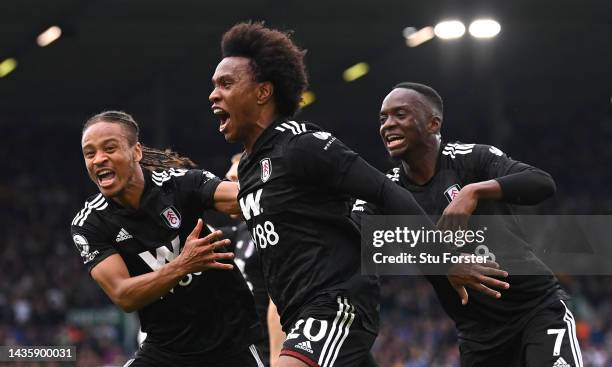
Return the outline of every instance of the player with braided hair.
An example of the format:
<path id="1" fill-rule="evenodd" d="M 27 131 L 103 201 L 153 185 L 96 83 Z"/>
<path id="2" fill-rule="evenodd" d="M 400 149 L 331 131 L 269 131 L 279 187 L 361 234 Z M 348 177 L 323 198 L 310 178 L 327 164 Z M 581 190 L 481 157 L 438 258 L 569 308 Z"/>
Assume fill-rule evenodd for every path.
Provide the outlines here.
<path id="1" fill-rule="evenodd" d="M 260 366 L 261 362 L 253 344 L 262 337 L 251 294 L 243 277 L 232 261 L 233 253 L 223 250 L 230 240 L 220 240 L 221 230 L 200 237 L 201 230 L 206 230 L 200 217 L 203 210 L 212 208 L 228 214 L 238 214 L 237 184 L 222 181 L 209 172 L 196 169 L 184 169 L 195 166 L 192 161 L 173 152 L 143 147 L 138 141 L 139 126 L 129 114 L 117 111 L 107 111 L 94 116 L 84 124 L 81 143 L 88 174 L 101 193 L 90 197 L 71 223 L 71 233 L 78 251 L 91 275 L 113 302 L 127 312 L 138 311 L 142 329 L 148 335 L 128 366 Z"/>

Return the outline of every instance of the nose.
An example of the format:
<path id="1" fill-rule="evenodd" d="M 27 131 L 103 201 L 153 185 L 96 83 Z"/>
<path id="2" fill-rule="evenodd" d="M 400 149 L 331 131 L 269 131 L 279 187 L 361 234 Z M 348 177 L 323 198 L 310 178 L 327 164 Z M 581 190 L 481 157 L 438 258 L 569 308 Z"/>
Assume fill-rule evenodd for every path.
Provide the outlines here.
<path id="1" fill-rule="evenodd" d="M 219 101 L 220 99 L 220 94 L 217 87 L 215 87 L 209 96 L 209 101 L 213 103 L 215 103 Z"/>
<path id="2" fill-rule="evenodd" d="M 380 129 L 381 133 L 393 126 L 395 125 L 395 122 L 392 116 L 388 115 L 381 124 Z"/>
<path id="3" fill-rule="evenodd" d="M 108 160 L 108 158 L 104 151 L 98 151 L 94 156 L 92 162 L 93 165 L 98 165 L 103 163 Z"/>

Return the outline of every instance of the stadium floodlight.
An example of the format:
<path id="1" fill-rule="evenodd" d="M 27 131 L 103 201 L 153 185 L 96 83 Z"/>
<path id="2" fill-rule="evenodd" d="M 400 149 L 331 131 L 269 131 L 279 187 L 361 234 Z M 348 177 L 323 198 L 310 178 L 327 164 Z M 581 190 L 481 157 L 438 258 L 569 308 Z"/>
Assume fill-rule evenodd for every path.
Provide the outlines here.
<path id="1" fill-rule="evenodd" d="M 443 21 L 437 24 L 434 28 L 434 33 L 438 38 L 445 39 L 456 39 L 462 37 L 465 33 L 465 25 L 461 21 L 455 20 L 449 20 L 447 21 Z"/>
<path id="2" fill-rule="evenodd" d="M 17 66 L 17 60 L 13 58 L 9 58 L 7 59 L 6 59 L 0 63 L 0 78 L 4 77 L 11 73 Z"/>
<path id="3" fill-rule="evenodd" d="M 427 42 L 434 37 L 434 27 L 428 26 L 417 31 L 412 27 L 408 27 L 404 29 L 403 34 L 406 40 L 406 44 L 410 47 L 416 47 L 423 43 Z"/>
<path id="4" fill-rule="evenodd" d="M 300 107 L 303 108 L 313 103 L 316 99 L 314 92 L 310 91 L 305 91 L 302 95 L 302 97 L 300 103 Z"/>
<path id="5" fill-rule="evenodd" d="M 477 19 L 470 24 L 469 28 L 469 32 L 473 37 L 478 38 L 492 38 L 496 36 L 500 33 L 501 29 L 501 25 L 496 21 L 492 19 Z"/>
<path id="6" fill-rule="evenodd" d="M 61 27 L 57 26 L 51 26 L 37 37 L 37 43 L 40 47 L 44 47 L 47 46 L 61 37 L 62 33 Z"/>
<path id="7" fill-rule="evenodd" d="M 346 69 L 343 73 L 343 79 L 347 82 L 351 82 L 362 77 L 368 73 L 369 71 L 369 66 L 368 64 L 364 62 L 360 62 Z"/>

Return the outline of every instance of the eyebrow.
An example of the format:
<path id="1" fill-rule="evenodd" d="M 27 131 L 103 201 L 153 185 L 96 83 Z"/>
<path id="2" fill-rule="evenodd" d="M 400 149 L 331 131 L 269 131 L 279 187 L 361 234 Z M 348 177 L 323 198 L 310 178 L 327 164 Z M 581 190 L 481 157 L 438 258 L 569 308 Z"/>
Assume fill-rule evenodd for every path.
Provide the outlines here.
<path id="1" fill-rule="evenodd" d="M 412 107 L 411 109 L 408 104 L 401 104 L 403 105 L 395 106 L 394 106 L 386 110 L 381 110 L 379 113 L 379 114 L 383 114 L 398 110 L 403 108 L 408 110 L 411 111 L 412 111 Z"/>
<path id="2" fill-rule="evenodd" d="M 236 78 L 232 75 L 234 74 L 226 73 L 219 76 L 215 79 L 214 76 L 211 80 L 214 85 L 217 81 L 219 81 L 225 79 L 229 79 Z"/>
<path id="3" fill-rule="evenodd" d="M 101 144 L 104 145 L 111 142 L 119 142 L 119 139 L 118 139 L 114 137 L 110 137 L 112 138 L 108 138 L 104 140 L 103 140 Z M 84 150 L 93 145 L 92 143 L 88 143 L 82 147 L 82 150 Z"/>

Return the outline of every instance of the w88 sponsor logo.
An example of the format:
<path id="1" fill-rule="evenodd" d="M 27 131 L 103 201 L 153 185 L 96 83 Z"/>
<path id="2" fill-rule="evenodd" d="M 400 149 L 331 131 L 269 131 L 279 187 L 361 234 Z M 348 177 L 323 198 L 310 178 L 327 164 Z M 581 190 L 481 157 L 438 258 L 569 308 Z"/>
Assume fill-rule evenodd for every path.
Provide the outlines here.
<path id="1" fill-rule="evenodd" d="M 253 239 L 257 246 L 261 249 L 265 249 L 268 245 L 272 246 L 276 245 L 279 241 L 279 236 L 275 229 L 274 224 L 270 221 L 265 221 L 263 225 L 261 224 L 257 224 L 253 227 L 252 234 Z"/>

